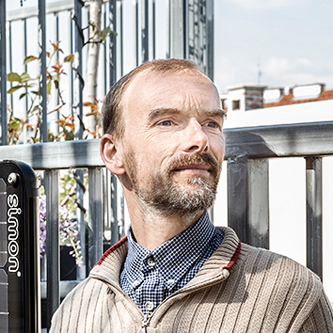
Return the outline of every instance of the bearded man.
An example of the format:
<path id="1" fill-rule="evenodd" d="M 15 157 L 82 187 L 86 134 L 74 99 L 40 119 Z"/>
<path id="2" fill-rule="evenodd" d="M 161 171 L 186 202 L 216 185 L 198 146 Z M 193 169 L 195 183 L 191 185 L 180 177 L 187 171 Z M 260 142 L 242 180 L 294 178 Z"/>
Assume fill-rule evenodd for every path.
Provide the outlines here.
<path id="1" fill-rule="evenodd" d="M 135 69 L 117 82 L 106 97 L 103 112 L 103 123 L 104 135 L 101 141 L 101 156 L 107 168 L 118 177 L 122 185 L 130 217 L 131 225 L 127 236 L 107 251 L 92 270 L 89 276 L 70 293 L 57 311 L 53 318 L 51 332 L 264 332 L 333 332 L 332 310 L 319 279 L 306 268 L 285 257 L 241 243 L 234 231 L 227 227 L 215 228 L 209 219 L 207 210 L 214 202 L 224 154 L 224 141 L 222 130 L 225 115 L 216 86 L 200 70 L 193 62 L 171 59 L 148 62 Z"/>

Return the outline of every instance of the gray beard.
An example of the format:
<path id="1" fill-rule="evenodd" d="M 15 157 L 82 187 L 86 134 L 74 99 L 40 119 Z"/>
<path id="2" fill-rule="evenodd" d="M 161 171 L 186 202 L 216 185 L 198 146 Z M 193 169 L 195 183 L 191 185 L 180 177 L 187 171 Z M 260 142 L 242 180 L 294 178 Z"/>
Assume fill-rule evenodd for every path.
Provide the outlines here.
<path id="1" fill-rule="evenodd" d="M 160 174 L 154 177 L 152 185 L 149 189 L 143 186 L 139 186 L 138 182 L 136 178 L 137 171 L 135 160 L 132 156 L 131 163 L 131 173 L 130 177 L 135 191 L 143 205 L 145 207 L 154 211 L 160 215 L 178 215 L 183 216 L 188 215 L 192 215 L 198 212 L 209 208 L 213 205 L 216 195 L 220 171 L 215 164 L 212 172 L 213 180 L 210 182 L 201 177 L 196 176 L 187 180 L 187 185 L 194 188 L 183 187 L 173 180 L 172 175 L 172 168 L 175 166 L 170 166 L 170 170 L 168 170 L 165 178 Z M 191 160 L 189 157 L 189 164 Z M 183 163 L 185 163 L 183 158 Z"/>
<path id="2" fill-rule="evenodd" d="M 163 214 L 178 214 L 183 215 L 195 213 L 202 210 L 207 209 L 213 205 L 216 195 L 216 190 L 217 184 L 213 186 L 208 185 L 201 177 L 196 177 L 187 181 L 190 186 L 197 185 L 194 189 L 183 188 L 174 182 L 170 181 L 165 184 L 161 184 L 161 182 L 156 179 L 152 190 L 147 193 L 146 191 L 141 191 L 136 185 L 134 188 L 141 201 L 146 205 Z"/>

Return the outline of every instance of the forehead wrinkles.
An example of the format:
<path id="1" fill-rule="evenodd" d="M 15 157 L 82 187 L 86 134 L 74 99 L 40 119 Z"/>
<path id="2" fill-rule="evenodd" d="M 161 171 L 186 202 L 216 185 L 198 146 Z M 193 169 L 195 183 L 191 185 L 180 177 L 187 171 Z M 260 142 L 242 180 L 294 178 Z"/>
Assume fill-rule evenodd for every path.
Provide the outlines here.
<path id="1" fill-rule="evenodd" d="M 150 71 L 146 71 L 139 73 L 128 83 L 123 92 L 123 96 L 119 104 L 127 124 L 135 117 L 135 109 L 147 109 L 148 113 L 150 108 L 159 107 L 176 107 L 181 104 L 190 110 L 199 111 L 204 94 L 210 89 L 212 93 L 216 93 L 217 98 L 219 98 L 217 90 L 212 82 L 202 73 L 194 71 L 169 72 L 165 73 Z M 152 102 L 156 105 L 151 105 Z"/>
<path id="2" fill-rule="evenodd" d="M 195 92 L 195 91 L 184 90 L 182 95 L 181 99 L 183 99 L 184 105 L 189 110 L 197 111 L 199 110 L 201 105 L 200 100 L 200 95 L 198 96 Z"/>

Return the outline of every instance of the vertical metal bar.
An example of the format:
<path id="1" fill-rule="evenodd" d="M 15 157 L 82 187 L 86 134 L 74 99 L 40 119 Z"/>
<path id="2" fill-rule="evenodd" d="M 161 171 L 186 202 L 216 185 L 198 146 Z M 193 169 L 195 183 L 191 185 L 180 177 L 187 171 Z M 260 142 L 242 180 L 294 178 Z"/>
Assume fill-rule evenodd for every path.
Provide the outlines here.
<path id="1" fill-rule="evenodd" d="M 89 180 L 88 179 L 89 189 L 89 217 L 89 225 L 90 229 L 88 255 L 88 269 L 90 270 L 97 262 L 103 254 L 103 224 L 102 201 L 102 170 L 99 168 L 89 168 L 88 174 Z"/>
<path id="2" fill-rule="evenodd" d="M 76 130 L 76 135 L 77 139 L 82 139 L 83 135 L 83 128 L 81 123 L 83 120 L 83 99 L 82 95 L 83 85 L 83 77 L 82 54 L 82 50 L 84 42 L 84 38 L 82 28 L 82 11 L 83 3 L 79 0 L 74 0 L 74 7 L 75 37 L 75 62 L 74 69 L 76 73 L 74 81 L 74 107 L 76 115 L 79 119 L 76 123 L 79 130 Z"/>
<path id="3" fill-rule="evenodd" d="M 47 271 L 47 296 L 46 300 L 47 304 L 47 327 L 50 327 L 52 315 L 58 307 L 60 303 L 60 264 L 59 241 L 59 219 L 58 208 L 59 204 L 58 199 L 58 170 L 49 170 L 45 172 L 45 182 L 46 204 L 47 209 L 46 214 L 47 225 L 46 234 L 47 232 L 46 245 Z"/>
<path id="4" fill-rule="evenodd" d="M 135 29 L 136 47 L 136 65 L 137 67 L 140 63 L 139 58 L 139 0 L 136 0 L 135 18 Z"/>
<path id="5" fill-rule="evenodd" d="M 73 101 L 73 113 L 76 118 L 75 124 L 76 132 L 76 139 L 82 139 L 83 135 L 83 129 L 82 125 L 83 119 L 83 97 L 82 92 L 83 88 L 82 67 L 82 50 L 84 41 L 84 37 L 82 27 L 82 13 L 83 3 L 79 0 L 74 0 L 74 11 L 73 15 L 74 23 L 74 35 L 72 32 L 71 36 L 74 36 L 74 47 L 75 61 L 73 68 L 75 72 L 74 79 L 74 89 L 72 97 Z M 79 186 L 77 186 L 76 197 L 77 205 L 78 203 L 77 214 L 78 224 L 80 228 L 80 237 L 81 251 L 83 259 L 83 264 L 81 268 L 77 269 L 77 279 L 84 279 L 87 274 L 86 270 L 87 268 L 85 236 L 85 230 L 84 211 L 82 210 L 84 197 L 84 190 Z M 83 171 L 78 169 L 75 173 L 77 180 L 83 184 Z"/>
<path id="6" fill-rule="evenodd" d="M 269 203 L 268 192 L 269 170 L 268 161 L 264 160 L 248 160 L 246 156 L 242 156 L 237 158 L 228 160 L 227 180 L 228 182 L 228 225 L 235 230 L 241 241 L 254 246 L 269 248 Z"/>
<path id="7" fill-rule="evenodd" d="M 188 37 L 186 45 L 186 58 L 193 61 L 196 61 L 195 46 L 196 30 L 198 26 L 198 24 L 195 10 L 196 6 L 194 0 L 188 0 L 188 8 L 187 12 L 188 26 Z"/>
<path id="8" fill-rule="evenodd" d="M 117 223 L 117 191 L 114 192 L 114 186 L 116 189 L 117 181 L 114 175 L 111 175 L 111 181 L 109 182 L 110 178 L 107 176 L 107 182 L 106 186 L 111 186 L 111 207 L 109 207 L 111 215 L 111 244 L 114 244 L 114 231 L 115 227 L 114 224 Z M 110 40 L 110 58 L 111 56 L 110 62 L 113 66 L 112 67 L 110 63 L 110 87 L 116 82 L 117 78 L 117 50 L 116 35 L 114 34 Z M 117 5 L 115 0 L 110 0 L 110 23 L 112 26 L 112 30 L 116 32 L 117 26 Z M 136 2 L 136 18 L 138 15 L 138 2 Z M 136 32 L 137 32 L 138 26 L 136 23 Z M 138 47 L 136 51 L 138 55 L 138 49 Z M 137 64 L 138 62 L 138 56 L 137 57 Z M 136 39 L 138 34 L 136 33 Z M 138 42 L 138 40 L 135 41 Z M 117 228 L 118 231 L 118 225 Z"/>
<path id="9" fill-rule="evenodd" d="M 76 215 L 79 227 L 79 231 L 80 231 L 79 235 L 81 250 L 82 261 L 83 263 L 81 267 L 77 267 L 77 280 L 83 280 L 87 275 L 87 270 L 86 247 L 86 231 L 85 233 L 86 228 L 84 216 L 85 215 L 85 211 L 83 207 L 84 203 L 84 193 L 85 189 L 79 185 L 84 183 L 84 176 L 83 171 L 79 169 L 75 171 L 74 176 L 76 180 L 77 184 L 76 189 L 76 202 L 77 204 Z"/>
<path id="10" fill-rule="evenodd" d="M 124 61 L 123 57 L 124 43 L 123 22 L 123 2 L 121 1 L 119 5 L 120 7 L 120 14 L 119 12 L 120 20 L 120 25 L 119 23 L 120 29 L 120 49 L 119 51 L 121 56 L 120 57 L 120 76 L 121 78 L 124 74 Z"/>
<path id="11" fill-rule="evenodd" d="M 186 25 L 187 27 L 186 18 L 186 8 L 184 8 L 186 0 L 176 0 L 168 2 L 170 6 L 169 13 L 169 54 L 171 58 L 177 58 L 181 59 L 186 58 L 186 46 L 187 36 Z"/>
<path id="12" fill-rule="evenodd" d="M 197 45 L 198 51 L 198 57 L 202 67 L 206 72 L 206 68 L 204 60 L 205 56 L 205 49 L 206 47 L 204 37 L 205 37 L 206 23 L 206 0 L 200 0 L 198 4 L 198 19 L 199 27 L 198 32 L 199 30 L 198 43 L 198 47 Z"/>
<path id="13" fill-rule="evenodd" d="M 27 21 L 28 20 L 24 19 L 24 51 L 24 57 L 28 56 L 27 55 L 27 39 L 28 41 L 27 34 Z M 27 111 L 28 109 L 28 100 L 25 96 L 25 105 Z M 28 72 L 28 66 L 27 64 L 23 67 L 25 67 L 25 72 Z M 28 90 L 26 87 L 25 90 L 26 94 L 28 91 Z M 26 129 L 25 130 L 26 132 Z"/>
<path id="14" fill-rule="evenodd" d="M 313 271 L 322 279 L 323 270 L 322 264 L 323 264 L 322 233 L 322 158 L 316 157 L 306 157 L 306 195 L 307 205 L 306 203 L 307 211 L 307 267 Z"/>
<path id="15" fill-rule="evenodd" d="M 118 218 L 118 237 L 120 238 L 124 237 L 126 233 L 125 226 L 125 200 L 123 191 L 121 189 L 120 202 L 120 222 Z M 119 227 L 120 226 L 121 231 L 120 233 Z"/>
<path id="16" fill-rule="evenodd" d="M 72 117 L 74 117 L 74 88 L 75 88 L 73 84 L 74 79 L 73 78 L 73 70 L 71 70 L 69 75 L 70 93 L 70 101 L 71 105 L 70 112 Z M 70 31 L 70 37 L 69 35 L 70 41 L 70 53 L 72 54 L 74 53 L 73 49 L 74 51 L 74 33 L 73 24 L 75 27 L 75 23 L 72 18 L 76 12 L 72 11 L 70 16 L 69 17 L 70 23 L 69 21 Z"/>
<path id="17" fill-rule="evenodd" d="M 215 50 L 214 43 L 214 0 L 206 0 L 207 7 L 206 8 L 206 50 L 207 54 L 206 59 L 207 64 L 206 62 L 207 69 L 206 73 L 211 80 L 214 80 L 214 60 L 215 62 L 214 55 Z"/>
<path id="18" fill-rule="evenodd" d="M 246 156 L 242 156 L 233 160 L 229 159 L 227 166 L 228 205 L 228 225 L 233 228 L 242 242 L 248 242 L 247 235 L 248 213 L 248 195 L 248 165 Z"/>
<path id="19" fill-rule="evenodd" d="M 111 228 L 111 244 L 114 244 L 118 242 L 119 238 L 118 217 L 118 202 L 117 198 L 118 198 L 117 192 L 118 192 L 117 184 L 117 180 L 116 176 L 112 174 L 111 177 Z"/>
<path id="20" fill-rule="evenodd" d="M 268 160 L 257 159 L 248 161 L 248 232 L 247 239 L 250 245 L 269 249 L 269 165 Z"/>
<path id="21" fill-rule="evenodd" d="M 105 225 L 111 232 L 111 237 L 110 241 L 111 245 L 112 245 L 118 242 L 120 237 L 120 234 L 124 235 L 124 208 L 123 195 L 118 193 L 118 181 L 116 177 L 108 170 L 104 168 L 105 181 L 105 185 L 103 195 L 104 203 L 103 201 L 104 211 Z M 120 215 L 118 213 L 120 208 Z M 121 222 L 121 226 L 119 222 Z"/>
<path id="22" fill-rule="evenodd" d="M 152 56 L 154 60 L 156 57 L 156 4 L 155 0 L 153 0 L 152 7 Z"/>
<path id="23" fill-rule="evenodd" d="M 199 27 L 200 27 L 199 22 L 200 22 L 199 15 L 199 4 L 198 0 L 188 0 L 188 21 L 189 19 L 188 28 L 188 40 L 187 44 L 188 52 L 187 51 L 188 59 L 195 61 L 200 67 L 201 65 L 199 58 L 199 36 L 200 32 Z"/>
<path id="24" fill-rule="evenodd" d="M 185 59 L 189 59 L 190 52 L 189 41 L 189 28 L 190 30 L 189 23 L 189 13 L 190 1 L 193 1 L 191 0 L 183 0 L 183 18 L 182 16 L 183 24 L 183 30 L 184 38 L 183 43 L 184 53 L 183 58 Z"/>
<path id="25" fill-rule="evenodd" d="M 9 63 L 9 72 L 12 72 L 13 70 L 13 65 L 12 67 L 13 62 L 12 55 L 12 23 L 10 22 L 8 22 L 7 32 L 8 32 L 7 40 L 8 44 L 7 45 L 8 49 L 7 56 L 7 60 Z M 10 97 L 10 104 L 13 108 L 13 94 L 11 94 Z M 12 84 L 10 84 L 10 87 L 12 87 Z"/>
<path id="26" fill-rule="evenodd" d="M 1 129 L 0 144 L 3 145 L 7 145 L 7 134 L 8 128 L 7 121 L 7 90 L 6 57 L 6 1 L 2 0 L 0 3 L 0 104 L 0 109 Z"/>
<path id="27" fill-rule="evenodd" d="M 104 226 L 103 224 L 104 231 L 110 231 L 111 232 L 110 224 L 110 220 L 109 215 L 110 215 L 110 211 L 109 207 L 111 207 L 110 200 L 111 202 L 110 188 L 109 183 L 110 185 L 109 176 L 110 178 L 110 173 L 108 169 L 104 168 L 103 169 L 103 177 L 102 186 L 103 206 L 103 214 Z M 111 240 L 107 232 L 106 233 L 106 241 Z"/>
<path id="28" fill-rule="evenodd" d="M 149 59 L 149 4 L 148 0 L 141 0 L 141 62 L 144 63 L 148 61 Z"/>
<path id="29" fill-rule="evenodd" d="M 56 17 L 56 42 L 60 41 L 59 32 L 59 13 L 54 13 L 54 14 Z M 60 124 L 56 123 L 56 134 L 60 133 L 59 132 L 59 125 Z M 57 111 L 55 116 L 57 121 L 59 120 L 59 111 L 58 113 Z M 57 104 L 58 106 L 60 102 L 59 95 L 57 95 Z M 57 53 L 57 61 L 59 61 L 59 50 Z"/>
<path id="30" fill-rule="evenodd" d="M 45 0 L 38 0 L 38 27 L 39 59 L 39 70 L 40 74 L 39 79 L 39 117 L 40 125 L 39 123 L 40 135 L 40 142 L 48 142 L 47 123 L 47 91 L 46 68 L 46 19 L 45 4 Z"/>
<path id="31" fill-rule="evenodd" d="M 206 1 L 204 0 L 199 1 L 197 0 L 197 16 L 196 14 L 197 20 L 196 24 L 197 28 L 197 35 L 195 39 L 195 52 L 197 60 L 197 62 L 204 71 L 206 71 L 206 67 L 204 61 L 204 54 L 205 48 L 204 37 L 206 25 L 205 27 L 206 20 L 205 19 Z"/>
<path id="32" fill-rule="evenodd" d="M 110 87 L 116 82 L 117 78 L 117 36 L 114 32 L 114 34 L 111 34 L 110 39 L 110 74 L 109 72 L 110 78 Z M 117 5 L 116 0 L 109 0 L 109 22 L 112 31 L 116 32 L 117 28 Z"/>
<path id="33" fill-rule="evenodd" d="M 105 43 L 103 49 L 102 47 L 103 55 L 103 65 L 102 63 L 103 71 L 104 95 L 106 95 L 108 91 L 109 87 L 109 83 L 108 72 L 109 74 L 108 68 L 109 66 L 108 61 L 110 45 L 110 40 L 105 39 Z M 109 8 L 102 7 L 104 8 L 103 14 L 103 18 L 102 27 L 106 28 L 108 25 L 109 19 L 108 21 L 109 13 Z"/>

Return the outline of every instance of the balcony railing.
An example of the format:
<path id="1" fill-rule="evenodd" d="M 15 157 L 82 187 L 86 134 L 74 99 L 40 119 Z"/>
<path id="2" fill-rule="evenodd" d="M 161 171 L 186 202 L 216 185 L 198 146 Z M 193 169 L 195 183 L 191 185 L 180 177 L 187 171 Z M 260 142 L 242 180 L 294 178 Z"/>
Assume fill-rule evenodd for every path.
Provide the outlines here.
<path id="1" fill-rule="evenodd" d="M 317 123 L 299 124 L 225 130 L 227 171 L 228 201 L 228 223 L 238 234 L 241 240 L 255 246 L 269 248 L 269 177 L 268 158 L 305 157 L 307 224 L 307 266 L 322 277 L 323 268 L 322 223 L 322 158 L 333 154 L 333 122 Z M 62 169 L 88 169 L 89 185 L 89 226 L 93 235 L 88 242 L 89 256 L 86 260 L 88 266 L 87 271 L 97 262 L 103 251 L 103 227 L 105 223 L 104 206 L 110 204 L 105 194 L 105 170 L 99 152 L 99 140 L 73 141 L 29 145 L 7 146 L 0 147 L 0 159 L 11 159 L 23 161 L 29 164 L 36 170 L 43 170 L 45 174 L 45 190 L 48 208 L 48 223 L 47 252 L 47 282 L 42 285 L 42 295 L 47 297 L 50 314 L 54 312 L 61 298 L 79 282 L 59 282 L 59 248 L 58 225 L 58 172 Z M 119 239 L 118 218 L 112 217 L 113 243 Z M 114 200 L 112 210 L 116 211 L 118 206 Z M 83 272 L 81 278 L 86 277 Z"/>

